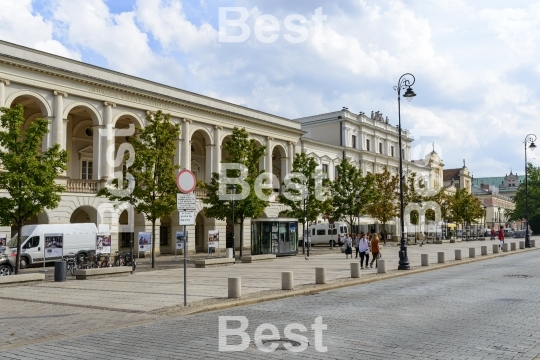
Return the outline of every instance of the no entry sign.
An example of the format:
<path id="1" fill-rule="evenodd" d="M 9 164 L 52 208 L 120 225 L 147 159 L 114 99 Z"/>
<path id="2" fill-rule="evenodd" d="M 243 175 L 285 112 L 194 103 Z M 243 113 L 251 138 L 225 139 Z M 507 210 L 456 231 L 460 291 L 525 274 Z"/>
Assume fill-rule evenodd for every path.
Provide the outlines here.
<path id="1" fill-rule="evenodd" d="M 196 186 L 196 178 L 194 174 L 194 173 L 187 169 L 183 169 L 178 173 L 177 178 L 177 186 L 180 192 L 185 193 L 185 194 L 193 192 Z"/>

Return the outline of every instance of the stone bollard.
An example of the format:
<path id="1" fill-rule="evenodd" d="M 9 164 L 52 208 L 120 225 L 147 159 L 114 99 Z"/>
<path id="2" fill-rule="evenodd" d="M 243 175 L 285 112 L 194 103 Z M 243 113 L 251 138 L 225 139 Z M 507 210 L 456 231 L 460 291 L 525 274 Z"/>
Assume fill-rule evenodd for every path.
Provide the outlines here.
<path id="1" fill-rule="evenodd" d="M 516 244 L 517 243 L 513 242 L 511 244 L 510 242 L 510 247 L 511 251 L 516 251 Z"/>
<path id="2" fill-rule="evenodd" d="M 499 253 L 499 245 L 495 244 L 493 244 L 493 254 Z"/>
<path id="3" fill-rule="evenodd" d="M 294 286 L 293 276 L 293 272 L 291 271 L 284 271 L 286 272 L 282 272 L 282 290 L 293 290 Z"/>
<path id="4" fill-rule="evenodd" d="M 234 256 L 234 249 L 230 248 L 226 248 L 226 258 L 233 258 Z"/>
<path id="5" fill-rule="evenodd" d="M 456 249 L 455 252 L 455 260 L 462 260 L 462 254 L 460 249 Z"/>
<path id="6" fill-rule="evenodd" d="M 488 253 L 487 246 L 481 246 L 481 255 L 488 255 Z"/>
<path id="7" fill-rule="evenodd" d="M 520 241 L 519 244 L 519 248 L 521 249 L 525 249 L 525 241 Z"/>
<path id="8" fill-rule="evenodd" d="M 531 247 L 535 247 L 535 240 L 530 240 L 531 246 Z"/>
<path id="9" fill-rule="evenodd" d="M 429 266 L 429 259 L 428 254 L 421 254 L 421 266 Z"/>
<path id="10" fill-rule="evenodd" d="M 437 253 L 438 255 L 438 263 L 445 263 L 445 253 L 443 252 L 439 252 Z"/>
<path id="11" fill-rule="evenodd" d="M 350 263 L 351 277 L 352 278 L 360 278 L 360 266 L 359 262 L 352 262 L 354 263 Z"/>
<path id="12" fill-rule="evenodd" d="M 241 296 L 241 277 L 232 277 L 228 278 L 228 298 L 240 298 Z"/>
<path id="13" fill-rule="evenodd" d="M 384 259 L 378 259 L 377 262 L 377 272 L 380 273 L 386 273 L 386 263 Z"/>
<path id="14" fill-rule="evenodd" d="M 475 256 L 475 248 L 469 248 L 469 256 L 470 258 L 474 258 Z"/>
<path id="15" fill-rule="evenodd" d="M 502 247 L 503 252 L 508 252 L 509 250 L 509 248 L 508 243 L 504 243 Z"/>
<path id="16" fill-rule="evenodd" d="M 317 267 L 316 269 L 315 267 L 315 272 L 316 284 L 325 284 L 326 282 L 326 268 L 324 267 Z"/>

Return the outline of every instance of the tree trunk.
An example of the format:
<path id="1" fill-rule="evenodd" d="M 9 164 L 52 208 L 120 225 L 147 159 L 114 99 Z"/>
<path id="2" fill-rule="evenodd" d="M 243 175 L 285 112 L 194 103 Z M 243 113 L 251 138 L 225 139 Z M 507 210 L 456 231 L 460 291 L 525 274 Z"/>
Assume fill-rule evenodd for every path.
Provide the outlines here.
<path id="1" fill-rule="evenodd" d="M 21 239 L 22 225 L 18 224 L 17 229 L 18 229 L 17 238 L 17 251 L 16 258 L 15 271 L 15 275 L 17 275 L 19 271 L 20 264 L 21 248 Z M 45 261 L 45 259 L 42 260 Z"/>
<path id="2" fill-rule="evenodd" d="M 243 239 L 244 235 L 243 231 L 244 221 L 244 217 L 241 217 L 240 228 L 240 259 L 242 259 L 243 253 Z"/>
<path id="3" fill-rule="evenodd" d="M 155 268 L 155 245 L 156 241 L 155 230 L 155 225 L 156 219 L 152 220 L 152 240 L 153 238 L 151 249 L 151 267 L 154 268 Z"/>

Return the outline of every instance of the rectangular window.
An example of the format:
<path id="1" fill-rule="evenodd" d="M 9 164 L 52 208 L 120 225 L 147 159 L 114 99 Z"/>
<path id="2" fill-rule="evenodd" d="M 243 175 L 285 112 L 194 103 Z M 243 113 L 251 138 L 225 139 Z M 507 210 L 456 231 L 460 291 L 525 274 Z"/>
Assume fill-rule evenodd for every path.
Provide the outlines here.
<path id="1" fill-rule="evenodd" d="M 379 153 L 382 154 L 383 154 L 383 144 L 381 143 L 379 143 Z"/>
<path id="2" fill-rule="evenodd" d="M 391 146 L 391 156 L 394 157 L 394 146 Z"/>
<path id="3" fill-rule="evenodd" d="M 366 139 L 366 150 L 369 151 L 370 151 L 370 140 L 368 139 Z"/>
<path id="4" fill-rule="evenodd" d="M 321 229 L 317 230 L 317 235 L 326 235 L 326 230 L 324 229 Z"/>
<path id="5" fill-rule="evenodd" d="M 352 135 L 352 147 L 355 148 L 356 148 L 356 136 L 354 135 Z"/>
<path id="6" fill-rule="evenodd" d="M 81 163 L 81 179 L 86 180 L 91 180 L 92 178 L 92 173 L 93 163 L 94 162 L 90 161 L 83 160 Z"/>
<path id="7" fill-rule="evenodd" d="M 325 174 L 329 173 L 328 172 L 328 164 L 322 164 L 322 172 Z"/>
<path id="8" fill-rule="evenodd" d="M 312 231 L 312 235 L 315 235 L 315 230 L 313 227 Z"/>

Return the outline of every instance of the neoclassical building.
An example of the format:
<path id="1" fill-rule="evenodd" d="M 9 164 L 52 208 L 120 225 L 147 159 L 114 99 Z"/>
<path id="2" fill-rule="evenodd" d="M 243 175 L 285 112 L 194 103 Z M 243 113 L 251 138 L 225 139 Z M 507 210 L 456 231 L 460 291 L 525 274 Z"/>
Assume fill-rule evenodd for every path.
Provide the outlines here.
<path id="1" fill-rule="evenodd" d="M 199 180 L 209 181 L 212 172 L 219 172 L 221 160 L 225 155 L 221 145 L 227 140 L 235 126 L 245 128 L 258 143 L 267 147 L 267 154 L 260 167 L 274 174 L 274 186 L 279 192 L 279 183 L 290 170 L 296 146 L 303 133 L 298 122 L 168 86 L 28 48 L 0 41 L 0 106 L 11 107 L 17 104 L 24 105 L 25 126 L 40 117 L 50 120 L 50 133 L 43 139 L 42 150 L 56 143 L 69 152 L 68 170 L 57 180 L 67 187 L 58 208 L 44 211 L 29 222 L 45 224 L 92 222 L 99 224 L 109 224 L 112 232 L 112 250 L 129 247 L 128 212 L 125 205 L 112 204 L 106 199 L 95 195 L 115 171 L 122 171 L 105 161 L 106 149 L 114 147 L 116 157 L 119 146 L 127 141 L 130 125 L 144 127 L 147 113 L 161 110 L 171 114 L 172 120 L 182 126 L 174 161 L 182 167 L 193 171 Z M 188 226 L 190 250 L 206 251 L 205 233 L 209 230 L 219 229 L 224 239 L 227 224 L 205 216 L 202 203 L 197 200 L 196 225 Z M 175 232 L 182 230 L 178 223 L 178 212 L 159 220 L 159 238 L 154 243 L 158 252 L 173 253 Z M 150 231 L 151 227 L 142 214 L 134 214 L 134 232 Z M 272 201 L 264 216 L 275 217 L 284 208 Z M 250 228 L 249 223 L 244 227 L 246 244 L 249 244 Z M 11 229 L 0 229 L 9 235 Z M 198 199 L 204 195 L 197 189 Z M 220 241 L 220 247 L 225 247 L 225 241 Z"/>

